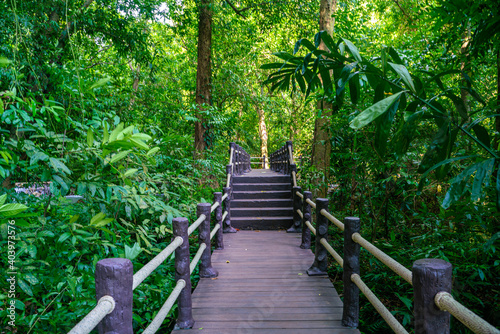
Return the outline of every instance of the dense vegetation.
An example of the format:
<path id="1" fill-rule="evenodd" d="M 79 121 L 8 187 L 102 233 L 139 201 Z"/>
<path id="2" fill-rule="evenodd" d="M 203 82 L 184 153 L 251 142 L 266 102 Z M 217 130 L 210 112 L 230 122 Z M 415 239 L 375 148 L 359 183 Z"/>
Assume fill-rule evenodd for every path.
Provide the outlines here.
<path id="1" fill-rule="evenodd" d="M 196 202 L 211 201 L 213 190 L 221 188 L 227 156 L 227 143 L 234 140 L 254 156 L 271 153 L 287 140 L 293 140 L 296 155 L 302 157 L 298 183 L 305 189 L 319 189 L 317 195 L 328 196 L 335 216 L 360 216 L 364 235 L 408 268 L 415 259 L 430 257 L 442 258 L 454 264 L 454 297 L 498 327 L 500 259 L 496 250 L 500 237 L 500 118 L 499 114 L 500 14 L 494 1 L 431 0 L 322 1 L 330 4 L 331 30 L 319 26 L 320 2 L 281 1 L 39 0 L 26 1 L 9 0 L 0 3 L 0 176 L 3 185 L 0 200 L 2 278 L 8 275 L 8 221 L 16 221 L 17 311 L 17 333 L 65 333 L 94 306 L 93 274 L 97 260 L 108 257 L 126 257 L 133 261 L 135 271 L 170 242 L 173 216 L 194 217 Z M 412 323 L 411 289 L 365 252 L 362 271 L 370 285 L 404 324 Z M 140 334 L 170 291 L 173 281 L 172 262 L 163 264 L 134 294 L 134 327 Z M 361 316 L 363 333 L 385 333 L 389 330 L 365 300 Z M 23 185 L 46 184 L 51 195 L 35 196 L 15 192 L 16 183 Z M 0 287 L 2 327 L 11 332 L 7 322 L 8 285 L 5 281 Z M 76 205 L 64 197 L 70 194 L 84 197 Z M 341 249 L 338 231 L 331 230 L 333 243 Z M 453 333 L 467 333 L 461 324 L 453 323 Z M 338 278 L 339 272 L 332 264 L 331 278 Z"/>

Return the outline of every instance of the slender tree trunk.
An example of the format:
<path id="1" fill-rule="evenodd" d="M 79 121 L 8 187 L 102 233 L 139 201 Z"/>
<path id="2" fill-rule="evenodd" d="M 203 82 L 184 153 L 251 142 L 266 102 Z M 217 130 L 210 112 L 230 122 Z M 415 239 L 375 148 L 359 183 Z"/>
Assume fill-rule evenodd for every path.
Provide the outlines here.
<path id="1" fill-rule="evenodd" d="M 211 105 L 211 60 L 212 24 L 212 17 L 213 13 L 211 9 L 211 0 L 201 0 L 198 5 L 199 11 L 198 42 L 198 59 L 197 70 L 196 93 L 196 103 L 199 110 L 196 115 L 197 120 L 195 123 L 195 149 L 194 153 L 195 157 L 202 155 L 206 145 L 205 138 L 206 129 L 204 126 L 205 119 L 200 111 L 206 110 L 206 107 Z"/>
<path id="2" fill-rule="evenodd" d="M 319 171 L 323 172 L 326 183 L 319 188 L 317 196 L 326 197 L 327 193 L 327 181 L 329 177 L 330 159 L 331 152 L 330 135 L 328 127 L 329 126 L 328 121 L 332 113 L 332 104 L 327 102 L 324 100 L 320 100 L 317 105 L 317 109 L 321 110 L 321 116 L 315 119 L 315 125 L 312 152 L 312 163 L 316 168 Z M 320 7 L 320 31 L 325 31 L 332 36 L 334 24 L 333 14 L 336 12 L 336 0 L 321 0 Z M 327 48 L 322 41 L 318 49 L 327 50 Z"/>
<path id="3" fill-rule="evenodd" d="M 267 160 L 268 156 L 268 147 L 267 149 L 268 141 L 268 136 L 265 118 L 265 113 L 263 109 L 260 105 L 257 105 L 257 109 L 259 117 L 259 134 L 261 145 L 261 157 L 265 156 Z"/>

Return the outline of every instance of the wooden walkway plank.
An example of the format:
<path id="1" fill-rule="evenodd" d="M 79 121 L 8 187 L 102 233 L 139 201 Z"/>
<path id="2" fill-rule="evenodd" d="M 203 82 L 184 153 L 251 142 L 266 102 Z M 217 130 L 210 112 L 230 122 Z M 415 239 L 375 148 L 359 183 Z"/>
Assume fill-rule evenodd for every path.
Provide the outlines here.
<path id="1" fill-rule="evenodd" d="M 313 264 L 314 256 L 310 250 L 300 249 L 300 234 L 289 234 L 284 231 L 240 231 L 234 234 L 224 234 L 225 249 L 216 251 L 212 254 L 212 265 L 220 272 L 216 279 L 201 278 L 192 297 L 193 307 L 194 326 L 191 330 L 174 331 L 174 334 L 192 333 L 215 334 L 238 334 L 242 333 L 277 334 L 354 334 L 360 332 L 355 329 L 346 328 L 341 325 L 342 309 L 342 302 L 328 277 L 309 277 L 305 271 Z"/>

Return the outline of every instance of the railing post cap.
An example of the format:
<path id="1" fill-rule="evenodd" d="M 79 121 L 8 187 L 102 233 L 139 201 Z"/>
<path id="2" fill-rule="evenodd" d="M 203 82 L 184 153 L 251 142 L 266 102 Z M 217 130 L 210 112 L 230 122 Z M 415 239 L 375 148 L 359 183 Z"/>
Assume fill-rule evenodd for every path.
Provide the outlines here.
<path id="1" fill-rule="evenodd" d="M 327 202 L 330 200 L 326 198 L 318 198 L 317 197 L 316 202 Z"/>
<path id="2" fill-rule="evenodd" d="M 358 217 L 344 217 L 344 221 L 358 221 L 361 219 Z"/>
<path id="3" fill-rule="evenodd" d="M 211 208 L 211 204 L 209 203 L 198 203 L 197 207 L 201 209 L 201 208 L 205 209 L 207 208 Z"/>
<path id="4" fill-rule="evenodd" d="M 301 187 L 299 186 L 293 186 L 293 190 L 301 190 Z"/>
<path id="5" fill-rule="evenodd" d="M 420 268 L 428 268 L 436 270 L 445 270 L 450 269 L 452 268 L 452 264 L 446 261 L 441 259 L 431 258 L 424 258 L 426 259 L 422 259 L 416 260 L 413 264 L 413 269 Z"/>
<path id="6" fill-rule="evenodd" d="M 129 259 L 123 258 L 107 258 L 105 259 L 100 260 L 97 262 L 97 266 L 112 267 L 120 267 L 125 266 L 132 265 L 132 263 Z"/>

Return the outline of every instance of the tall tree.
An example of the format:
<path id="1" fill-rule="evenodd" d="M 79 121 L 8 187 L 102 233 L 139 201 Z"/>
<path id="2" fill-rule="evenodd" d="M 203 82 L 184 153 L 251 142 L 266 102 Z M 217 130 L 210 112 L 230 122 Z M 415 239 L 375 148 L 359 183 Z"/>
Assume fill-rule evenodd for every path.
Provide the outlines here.
<path id="1" fill-rule="evenodd" d="M 205 148 L 205 133 L 203 112 L 211 105 L 211 67 L 212 21 L 213 12 L 211 0 L 201 0 L 198 5 L 199 13 L 198 36 L 198 60 L 197 69 L 196 92 L 196 103 L 198 107 L 196 116 L 197 120 L 195 123 L 195 156 L 201 154 Z"/>
<path id="2" fill-rule="evenodd" d="M 321 112 L 320 116 L 316 118 L 315 123 L 312 152 L 312 163 L 318 171 L 324 172 L 325 179 L 328 179 L 329 173 L 331 148 L 329 128 L 329 119 L 332 113 L 332 104 L 325 99 L 318 100 L 317 109 L 322 111 Z M 331 36 L 333 31 L 335 20 L 333 16 L 336 10 L 337 5 L 336 0 L 321 0 L 320 7 L 320 31 L 325 31 Z M 325 197 L 327 190 L 327 186 L 325 185 L 320 187 L 318 196 Z M 322 40 L 319 49 L 324 50 L 328 49 Z"/>

